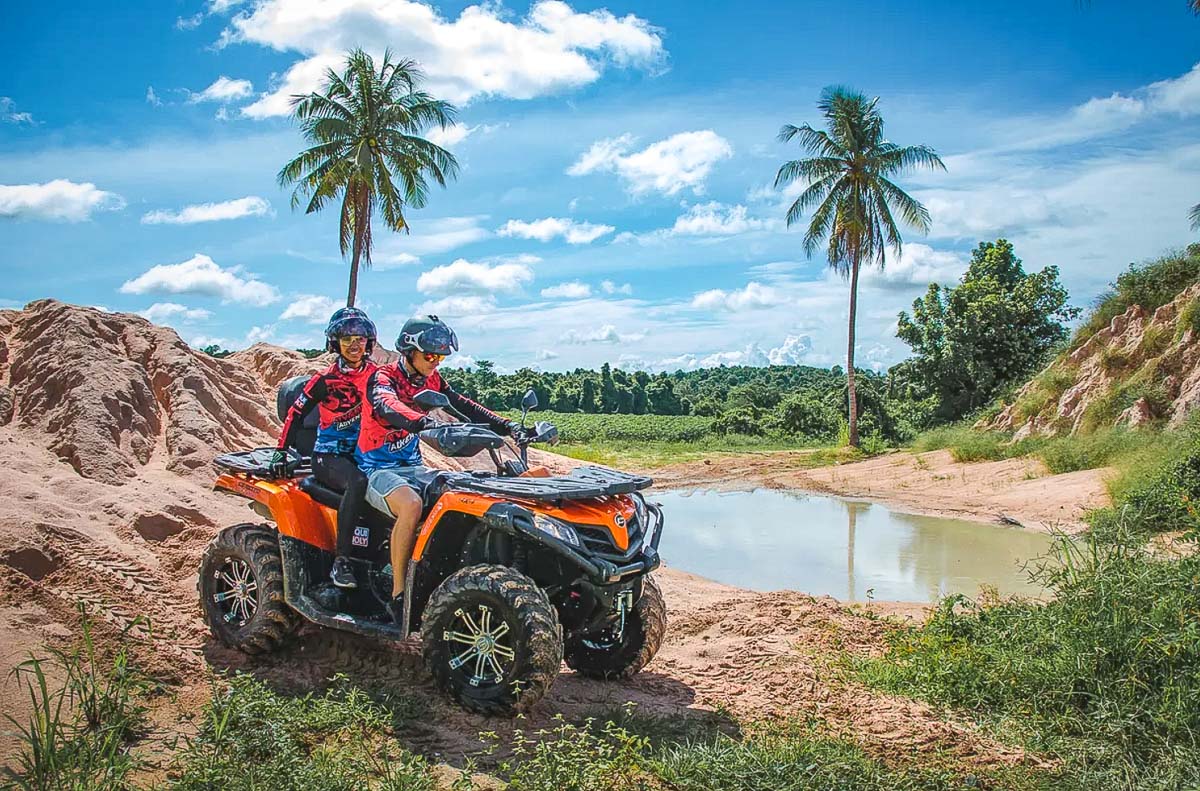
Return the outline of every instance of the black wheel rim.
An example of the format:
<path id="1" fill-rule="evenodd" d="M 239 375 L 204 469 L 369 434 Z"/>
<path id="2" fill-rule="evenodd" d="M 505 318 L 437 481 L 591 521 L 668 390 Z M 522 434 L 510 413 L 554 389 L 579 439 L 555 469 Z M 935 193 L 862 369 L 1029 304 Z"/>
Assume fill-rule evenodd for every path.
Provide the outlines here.
<path id="1" fill-rule="evenodd" d="M 257 581 L 249 563 L 239 558 L 227 557 L 212 573 L 212 592 L 211 597 L 217 611 L 225 624 L 238 629 L 243 628 L 254 616 L 258 609 L 257 592 Z"/>
<path id="2" fill-rule="evenodd" d="M 484 603 L 460 606 L 453 613 L 441 635 L 447 650 L 447 663 L 452 674 L 465 685 L 474 688 L 491 687 L 505 682 L 512 674 L 516 661 L 516 653 L 513 644 L 513 628 L 497 607 Z"/>

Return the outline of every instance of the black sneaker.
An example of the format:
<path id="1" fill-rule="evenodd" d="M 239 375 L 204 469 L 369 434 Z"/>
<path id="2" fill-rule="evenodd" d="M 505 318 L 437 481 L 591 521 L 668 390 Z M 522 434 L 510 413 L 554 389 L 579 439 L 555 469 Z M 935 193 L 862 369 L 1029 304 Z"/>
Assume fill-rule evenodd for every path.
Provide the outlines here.
<path id="1" fill-rule="evenodd" d="M 395 625 L 403 628 L 404 615 L 403 611 L 404 607 L 404 595 L 402 592 L 399 597 L 394 598 L 387 603 L 386 610 L 392 621 Z"/>
<path id="2" fill-rule="evenodd" d="M 351 561 L 346 556 L 339 556 L 335 558 L 331 572 L 330 577 L 335 586 L 346 589 L 352 589 L 357 588 L 357 583 L 353 567 Z"/>

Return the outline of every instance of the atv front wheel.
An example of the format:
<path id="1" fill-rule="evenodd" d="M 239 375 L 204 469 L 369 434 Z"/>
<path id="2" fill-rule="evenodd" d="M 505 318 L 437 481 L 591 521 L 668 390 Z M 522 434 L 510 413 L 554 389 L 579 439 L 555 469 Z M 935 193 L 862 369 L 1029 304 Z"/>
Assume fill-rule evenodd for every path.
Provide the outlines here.
<path id="1" fill-rule="evenodd" d="M 484 564 L 467 567 L 450 576 L 434 591 L 423 614 L 421 633 L 425 663 L 440 688 L 469 710 L 488 715 L 510 715 L 526 710 L 542 697 L 558 675 L 563 649 L 561 630 L 556 613 L 545 594 L 530 578 L 508 567 Z"/>
<path id="2" fill-rule="evenodd" d="M 259 654 L 277 650 L 297 626 L 300 619 L 285 602 L 281 555 L 275 530 L 260 525 L 240 524 L 225 529 L 209 544 L 200 564 L 198 587 L 202 607 L 213 635 L 223 643 L 250 654 Z"/>
<path id="3" fill-rule="evenodd" d="M 666 632 L 666 606 L 660 589 L 651 577 L 647 576 L 642 580 L 642 594 L 626 614 L 623 632 L 618 638 L 615 627 L 598 632 L 572 637 L 565 646 L 565 660 L 568 666 L 585 677 L 607 680 L 628 678 L 641 670 L 658 652 Z"/>

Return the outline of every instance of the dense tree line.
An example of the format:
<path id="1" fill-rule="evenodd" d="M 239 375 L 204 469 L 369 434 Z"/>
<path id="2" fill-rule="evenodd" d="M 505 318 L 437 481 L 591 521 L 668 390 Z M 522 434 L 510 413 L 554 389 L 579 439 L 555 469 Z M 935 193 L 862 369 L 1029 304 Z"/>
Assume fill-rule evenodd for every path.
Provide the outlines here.
<path id="1" fill-rule="evenodd" d="M 490 361 L 482 361 L 468 369 L 446 369 L 446 376 L 459 391 L 495 410 L 517 410 L 523 393 L 533 388 L 543 409 L 570 413 L 609 414 L 693 415 L 714 418 L 713 427 L 716 432 L 755 435 L 779 433 L 816 439 L 834 439 L 847 421 L 846 375 L 838 366 L 831 369 L 795 365 L 762 367 L 730 366 L 653 374 L 643 371 L 627 371 L 604 364 L 599 371 L 579 368 L 568 372 L 547 372 L 524 368 L 510 374 L 498 374 Z M 922 427 L 924 418 L 894 398 L 892 393 L 901 393 L 887 376 L 859 369 L 857 395 L 859 413 L 865 435 L 896 441 Z"/>

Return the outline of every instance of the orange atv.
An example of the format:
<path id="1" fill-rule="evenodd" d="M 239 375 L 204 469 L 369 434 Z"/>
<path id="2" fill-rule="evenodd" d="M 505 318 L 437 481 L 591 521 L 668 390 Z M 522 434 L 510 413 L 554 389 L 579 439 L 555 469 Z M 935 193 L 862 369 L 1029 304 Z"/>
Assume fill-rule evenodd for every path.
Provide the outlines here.
<path id="1" fill-rule="evenodd" d="M 393 583 L 388 544 L 393 519 L 370 508 L 356 532 L 358 589 L 342 590 L 328 582 L 336 544 L 336 509 L 342 496 L 307 476 L 301 449 L 288 449 L 295 469 L 291 478 L 269 478 L 270 448 L 223 455 L 214 461 L 221 471 L 214 489 L 250 499 L 249 507 L 271 524 L 240 524 L 225 529 L 212 541 L 201 562 L 198 586 L 202 606 L 213 634 L 224 643 L 252 654 L 276 650 L 303 620 L 395 643 L 420 632 L 424 661 L 439 686 L 466 708 L 485 714 L 509 714 L 526 709 L 543 696 L 557 676 L 562 660 L 582 675 L 602 679 L 625 678 L 641 670 L 658 651 L 665 632 L 666 612 L 662 594 L 650 574 L 660 563 L 657 549 L 663 521 L 660 509 L 641 496 L 651 479 L 589 465 L 552 478 L 541 468 L 530 469 L 526 452 L 529 443 L 557 441 L 557 429 L 541 420 L 517 445 L 516 458 L 501 457 L 506 441 L 487 427 L 462 422 L 421 432 L 421 438 L 449 457 L 465 457 L 488 451 L 496 472 L 438 472 L 425 492 L 425 508 L 407 574 L 402 618 L 393 618 L 386 609 Z M 416 397 L 422 408 L 449 408 L 444 395 L 426 390 Z M 530 391 L 523 402 L 522 423 L 537 397 Z"/>

